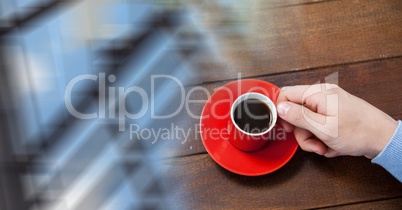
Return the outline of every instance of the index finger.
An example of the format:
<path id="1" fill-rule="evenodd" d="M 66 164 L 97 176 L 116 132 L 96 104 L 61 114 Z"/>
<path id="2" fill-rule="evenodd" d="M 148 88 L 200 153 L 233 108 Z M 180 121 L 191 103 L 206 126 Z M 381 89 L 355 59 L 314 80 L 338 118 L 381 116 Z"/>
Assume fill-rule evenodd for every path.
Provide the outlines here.
<path id="1" fill-rule="evenodd" d="M 304 101 L 303 95 L 305 94 L 306 90 L 310 88 L 311 85 L 299 85 L 295 86 L 286 86 L 282 88 L 280 92 L 277 100 L 277 104 L 283 101 L 290 101 L 298 104 L 302 104 L 304 103 L 303 99 Z"/>
<path id="2" fill-rule="evenodd" d="M 326 97 L 327 91 L 331 91 L 335 86 L 330 84 L 324 83 L 322 84 L 309 85 L 287 86 L 282 88 L 280 92 L 277 100 L 277 104 L 280 102 L 284 101 L 288 101 L 301 105 L 305 105 L 309 107 L 310 108 L 314 107 L 318 105 L 317 102 L 318 102 Z M 306 99 L 310 96 L 309 101 Z"/>

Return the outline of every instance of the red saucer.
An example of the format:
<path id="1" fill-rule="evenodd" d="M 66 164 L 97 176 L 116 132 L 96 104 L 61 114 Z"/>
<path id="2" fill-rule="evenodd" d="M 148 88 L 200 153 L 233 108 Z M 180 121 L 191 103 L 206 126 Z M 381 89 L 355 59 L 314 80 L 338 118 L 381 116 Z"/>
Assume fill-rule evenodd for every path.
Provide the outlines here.
<path id="1" fill-rule="evenodd" d="M 225 130 L 231 121 L 229 112 L 232 103 L 241 95 L 248 92 L 255 92 L 267 95 L 275 104 L 280 90 L 277 86 L 264 81 L 252 79 L 245 79 L 231 82 L 219 88 L 207 101 L 203 109 L 200 125 L 202 142 L 207 151 L 214 161 L 224 168 L 230 171 L 241 175 L 254 176 L 267 174 L 277 170 L 286 164 L 294 155 L 298 147 L 298 145 L 293 133 L 287 133 L 281 132 L 276 129 L 277 133 L 272 135 L 274 138 L 270 139 L 265 147 L 255 152 L 243 152 L 232 145 L 228 140 L 228 135 L 221 131 Z M 281 128 L 278 123 L 275 128 Z"/>

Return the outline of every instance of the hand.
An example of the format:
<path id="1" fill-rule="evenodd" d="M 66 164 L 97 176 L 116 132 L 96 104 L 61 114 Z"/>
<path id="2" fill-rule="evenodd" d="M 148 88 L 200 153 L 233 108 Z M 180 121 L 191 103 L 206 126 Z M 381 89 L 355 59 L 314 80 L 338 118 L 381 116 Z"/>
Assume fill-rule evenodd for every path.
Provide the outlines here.
<path id="1" fill-rule="evenodd" d="M 312 152 L 329 157 L 333 157 L 341 155 L 361 156 L 363 155 L 369 158 L 373 158 L 379 154 L 385 147 L 392 137 L 397 127 L 398 123 L 392 118 L 380 110 L 363 100 L 348 93 L 336 85 L 328 84 L 317 84 L 319 85 L 293 86 L 282 88 L 277 101 L 277 106 L 278 114 L 280 118 L 279 122 L 287 132 L 293 131 L 300 146 L 305 151 Z"/>

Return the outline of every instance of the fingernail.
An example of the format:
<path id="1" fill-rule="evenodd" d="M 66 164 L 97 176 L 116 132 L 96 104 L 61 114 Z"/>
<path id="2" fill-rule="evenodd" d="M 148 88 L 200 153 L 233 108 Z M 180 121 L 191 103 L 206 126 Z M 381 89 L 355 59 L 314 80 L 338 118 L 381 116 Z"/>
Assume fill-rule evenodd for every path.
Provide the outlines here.
<path id="1" fill-rule="evenodd" d="M 277 108 L 279 116 L 285 116 L 290 108 L 290 104 L 286 102 L 282 102 L 278 104 Z"/>

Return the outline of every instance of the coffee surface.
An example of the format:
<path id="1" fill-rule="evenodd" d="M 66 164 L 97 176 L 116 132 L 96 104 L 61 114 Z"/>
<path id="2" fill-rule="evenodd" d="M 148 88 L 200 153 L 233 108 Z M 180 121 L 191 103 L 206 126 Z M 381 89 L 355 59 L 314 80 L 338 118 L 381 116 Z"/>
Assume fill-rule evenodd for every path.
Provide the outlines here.
<path id="1" fill-rule="evenodd" d="M 235 122 L 238 126 L 240 128 L 244 131 L 250 133 L 259 133 L 263 132 L 269 128 L 271 119 L 271 112 L 269 108 L 263 101 L 256 99 L 248 99 L 239 103 L 236 107 L 234 111 L 233 116 Z"/>

